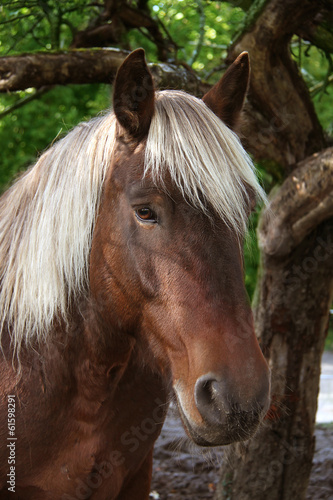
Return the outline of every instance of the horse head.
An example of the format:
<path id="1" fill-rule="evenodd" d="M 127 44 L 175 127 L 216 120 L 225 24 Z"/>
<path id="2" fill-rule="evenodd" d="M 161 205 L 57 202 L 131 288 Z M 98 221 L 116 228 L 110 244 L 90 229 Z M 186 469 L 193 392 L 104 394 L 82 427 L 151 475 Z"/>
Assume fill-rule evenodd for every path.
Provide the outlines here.
<path id="1" fill-rule="evenodd" d="M 218 445 L 248 438 L 256 429 L 267 408 L 269 400 L 269 371 L 255 335 L 252 314 L 244 286 L 242 247 L 244 226 L 251 209 L 254 194 L 260 191 L 248 158 L 235 134 L 231 131 L 242 108 L 249 81 L 249 61 L 246 53 L 241 54 L 224 76 L 201 100 L 177 91 L 155 92 L 151 72 L 146 65 L 143 49 L 130 54 L 119 69 L 114 86 L 114 110 L 117 121 L 116 143 L 111 165 L 106 175 L 99 211 L 94 230 L 90 261 L 90 289 L 96 305 L 96 314 L 110 335 L 127 338 L 135 357 L 163 374 L 166 382 L 172 381 L 184 425 L 193 440 L 199 445 Z"/>

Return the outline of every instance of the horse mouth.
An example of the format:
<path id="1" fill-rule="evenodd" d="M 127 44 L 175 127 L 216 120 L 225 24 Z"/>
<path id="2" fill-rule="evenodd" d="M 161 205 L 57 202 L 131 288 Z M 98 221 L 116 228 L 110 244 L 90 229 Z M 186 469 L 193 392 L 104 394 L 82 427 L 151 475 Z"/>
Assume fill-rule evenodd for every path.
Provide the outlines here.
<path id="1" fill-rule="evenodd" d="M 185 414 L 177 396 L 177 404 L 184 428 L 188 435 L 195 444 L 199 446 L 206 447 L 222 446 L 231 444 L 235 442 L 244 441 L 253 436 L 258 428 L 261 420 L 260 418 L 260 414 L 255 412 L 236 412 L 226 415 L 223 423 L 214 423 L 214 424 L 203 422 L 203 424 L 199 426 L 192 423 L 190 421 Z"/>

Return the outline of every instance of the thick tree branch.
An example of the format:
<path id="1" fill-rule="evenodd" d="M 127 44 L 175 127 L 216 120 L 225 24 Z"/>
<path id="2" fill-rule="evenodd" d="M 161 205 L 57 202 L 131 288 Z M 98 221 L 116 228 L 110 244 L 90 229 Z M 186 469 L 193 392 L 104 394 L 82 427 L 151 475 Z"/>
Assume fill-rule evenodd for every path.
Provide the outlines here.
<path id="1" fill-rule="evenodd" d="M 331 13 L 330 17 L 331 17 L 330 23 L 324 22 L 320 24 L 313 22 L 309 23 L 305 26 L 301 27 L 296 34 L 305 40 L 328 53 L 333 53 L 333 30 L 332 26 L 333 16 Z"/>
<path id="2" fill-rule="evenodd" d="M 270 207 L 262 219 L 259 234 L 259 243 L 262 250 L 268 255 L 276 257 L 286 256 L 303 241 L 305 237 L 313 231 L 320 223 L 333 216 L 333 148 L 329 148 L 302 161 L 289 177 L 285 181 L 274 198 Z"/>
<path id="3" fill-rule="evenodd" d="M 299 27 L 295 33 L 303 39 L 309 41 L 314 45 L 327 52 L 333 52 L 333 0 L 321 0 L 319 7 L 321 9 L 318 15 L 309 17 L 303 25 Z M 239 7 L 249 14 L 251 9 L 258 10 L 266 0 L 228 0 L 229 3 L 236 7 Z M 249 15 L 245 24 L 247 29 L 251 23 L 251 15 Z"/>
<path id="4" fill-rule="evenodd" d="M 58 85 L 92 83 L 111 83 L 114 76 L 118 68 L 128 53 L 117 49 L 107 50 L 103 50 L 97 49 L 95 50 L 75 50 L 63 52 L 51 53 L 34 53 L 0 58 L 0 92 L 24 90 L 31 87 L 38 88 L 51 85 Z"/>
<path id="5" fill-rule="evenodd" d="M 321 9 L 315 17 L 308 17 L 295 33 L 305 40 L 310 41 L 314 45 L 328 53 L 333 53 L 333 0 L 321 0 Z"/>
<path id="6" fill-rule="evenodd" d="M 230 49 L 229 63 L 243 50 L 249 51 L 251 63 L 251 85 L 243 131 L 247 141 L 247 146 L 257 159 L 264 158 L 288 168 L 325 146 L 322 130 L 305 84 L 290 54 L 289 45 L 291 37 L 306 20 L 315 17 L 321 7 L 321 3 L 308 0 L 270 0 L 265 2 L 265 8 L 262 10 L 262 2 L 257 2 L 259 15 L 253 25 L 247 26 Z"/>
<path id="7" fill-rule="evenodd" d="M 55 53 L 38 53 L 0 58 L 0 92 L 6 92 L 22 90 L 33 87 L 37 88 L 53 85 L 82 84 L 87 83 L 112 83 L 115 73 L 129 52 L 116 49 L 94 49 L 85 50 L 81 49 Z M 196 76 L 193 72 L 185 68 L 167 64 L 151 64 L 150 68 L 153 74 L 156 87 L 163 89 L 168 88 L 175 88 L 184 89 L 196 95 L 201 95 L 208 89 Z"/>

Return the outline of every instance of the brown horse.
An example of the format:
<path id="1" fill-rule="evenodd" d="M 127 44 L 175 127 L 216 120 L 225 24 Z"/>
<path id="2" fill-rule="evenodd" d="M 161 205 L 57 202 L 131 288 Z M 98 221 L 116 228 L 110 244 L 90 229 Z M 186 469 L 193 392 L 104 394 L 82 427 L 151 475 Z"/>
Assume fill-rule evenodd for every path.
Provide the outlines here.
<path id="1" fill-rule="evenodd" d="M 0 199 L 1 338 L 0 499 L 54 499 L 143 500 L 149 497 L 153 445 L 161 429 L 173 388 L 185 428 L 196 444 L 207 446 L 221 445 L 248 438 L 256 429 L 267 408 L 269 396 L 269 372 L 255 336 L 251 312 L 243 285 L 242 240 L 254 197 L 263 195 L 250 160 L 231 128 L 241 110 L 248 84 L 249 66 L 247 54 L 241 54 L 218 84 L 201 100 L 178 91 L 156 92 L 141 48 L 129 55 L 119 70 L 114 87 L 114 111 L 76 128 L 53 146 Z"/>

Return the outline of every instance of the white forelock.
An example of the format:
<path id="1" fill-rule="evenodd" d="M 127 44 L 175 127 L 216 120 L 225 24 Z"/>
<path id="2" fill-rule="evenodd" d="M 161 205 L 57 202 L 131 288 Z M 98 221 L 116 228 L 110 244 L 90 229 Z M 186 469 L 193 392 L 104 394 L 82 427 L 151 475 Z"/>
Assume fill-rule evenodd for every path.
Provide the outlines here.
<path id="1" fill-rule="evenodd" d="M 242 146 L 236 134 L 229 129 L 201 100 L 181 91 L 163 91 L 156 94 L 155 112 L 150 126 L 145 155 L 145 172 L 150 172 L 158 185 L 162 182 L 167 168 L 172 179 L 185 196 L 194 206 L 206 211 L 209 205 L 231 228 L 240 233 L 245 233 L 247 225 L 249 210 L 249 188 L 257 198 L 265 200 L 265 194 L 258 181 L 252 161 Z"/>

